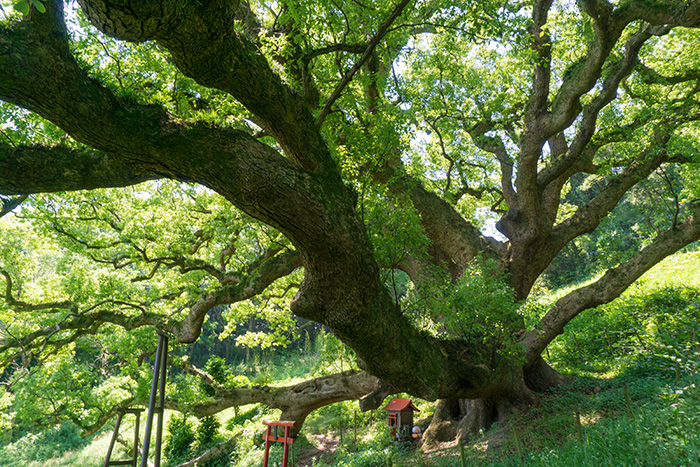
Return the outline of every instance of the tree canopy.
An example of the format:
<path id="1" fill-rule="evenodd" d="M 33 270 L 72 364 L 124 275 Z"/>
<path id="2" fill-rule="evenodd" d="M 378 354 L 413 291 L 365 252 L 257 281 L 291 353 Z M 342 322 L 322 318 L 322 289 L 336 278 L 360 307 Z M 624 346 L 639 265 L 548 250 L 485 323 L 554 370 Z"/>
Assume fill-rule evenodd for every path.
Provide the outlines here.
<path id="1" fill-rule="evenodd" d="M 697 55 L 700 2 L 675 0 L 476 2 L 428 0 L 368 4 L 356 1 L 221 1 L 32 0 L 4 2 L 0 13 L 0 193 L 3 201 L 0 270 L 5 282 L 0 349 L 12 397 L 61 381 L 65 398 L 50 396 L 38 411 L 72 419 L 90 431 L 105 421 L 115 408 L 143 402 L 141 350 L 154 327 L 188 345 L 207 336 L 205 319 L 225 306 L 232 327 L 259 313 L 268 319 L 274 338 L 248 333 L 240 342 L 282 342 L 296 318 L 324 325 L 355 353 L 359 369 L 284 388 L 232 387 L 184 360 L 175 363 L 214 388 L 215 398 L 193 402 L 192 395 L 171 394 L 170 406 L 203 414 L 255 400 L 282 409 L 284 416 L 299 420 L 324 403 L 363 396 L 370 407 L 394 390 L 429 399 L 472 399 L 470 430 L 485 411 L 499 417 L 561 379 L 542 358 L 543 351 L 579 313 L 614 299 L 654 264 L 700 238 L 697 167 L 700 76 Z M 530 323 L 518 311 L 540 280 L 559 285 L 590 276 Z M 81 398 L 68 396 L 79 385 L 103 388 Z M 65 354 L 86 367 L 77 378 Z M 104 361 L 79 360 L 98 350 Z"/>

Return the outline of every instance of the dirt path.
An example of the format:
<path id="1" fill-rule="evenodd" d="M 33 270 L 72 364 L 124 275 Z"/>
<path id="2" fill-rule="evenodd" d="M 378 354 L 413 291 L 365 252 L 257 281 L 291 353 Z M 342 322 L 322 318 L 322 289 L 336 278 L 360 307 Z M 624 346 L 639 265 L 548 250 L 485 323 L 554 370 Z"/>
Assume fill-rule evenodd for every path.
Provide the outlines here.
<path id="1" fill-rule="evenodd" d="M 299 453 L 295 463 L 299 467 L 307 467 L 313 465 L 314 462 L 322 458 L 327 460 L 331 458 L 339 444 L 339 439 L 326 435 L 308 434 L 307 439 L 315 447 Z"/>

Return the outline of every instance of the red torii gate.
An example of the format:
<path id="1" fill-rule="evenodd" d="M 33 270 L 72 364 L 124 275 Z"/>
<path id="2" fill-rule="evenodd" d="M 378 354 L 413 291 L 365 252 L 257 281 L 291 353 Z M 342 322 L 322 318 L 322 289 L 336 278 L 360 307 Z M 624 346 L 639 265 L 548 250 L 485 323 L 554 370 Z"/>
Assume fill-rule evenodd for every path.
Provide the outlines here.
<path id="1" fill-rule="evenodd" d="M 277 442 L 284 442 L 282 467 L 287 467 L 288 454 L 289 450 L 289 446 L 295 439 L 289 436 L 290 428 L 295 427 L 297 423 L 293 421 L 272 421 L 262 420 L 262 424 L 267 426 L 266 434 L 263 437 L 265 441 L 265 446 L 263 467 L 267 467 L 269 454 L 270 441 Z M 284 436 L 277 437 L 277 427 L 285 427 Z M 275 430 L 274 436 L 271 434 L 272 430 L 272 427 L 275 427 L 274 432 Z"/>

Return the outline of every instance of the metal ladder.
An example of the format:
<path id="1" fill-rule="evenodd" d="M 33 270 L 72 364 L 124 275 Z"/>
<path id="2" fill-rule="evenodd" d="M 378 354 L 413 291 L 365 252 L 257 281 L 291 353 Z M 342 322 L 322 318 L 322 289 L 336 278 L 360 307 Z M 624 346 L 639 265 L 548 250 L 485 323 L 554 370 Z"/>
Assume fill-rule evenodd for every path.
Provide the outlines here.
<path id="1" fill-rule="evenodd" d="M 103 467 L 127 465 L 133 467 L 137 466 L 139 440 L 140 416 L 143 411 L 142 409 L 133 409 L 129 408 L 118 411 L 118 417 L 113 435 L 111 440 L 109 446 Z M 131 414 L 135 415 L 134 442 L 133 454 L 132 459 L 120 460 L 111 461 L 111 457 L 115 443 L 118 437 L 120 425 L 125 414 Z"/>

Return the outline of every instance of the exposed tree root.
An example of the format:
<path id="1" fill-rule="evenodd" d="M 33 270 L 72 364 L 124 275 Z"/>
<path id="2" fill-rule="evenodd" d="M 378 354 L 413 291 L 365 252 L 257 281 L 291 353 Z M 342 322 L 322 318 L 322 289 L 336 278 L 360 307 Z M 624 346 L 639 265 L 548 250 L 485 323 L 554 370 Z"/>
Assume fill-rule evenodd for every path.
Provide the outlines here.
<path id="1" fill-rule="evenodd" d="M 478 435 L 482 430 L 487 431 L 497 422 L 503 426 L 516 410 L 530 406 L 537 399 L 536 393 L 554 387 L 568 383 L 570 379 L 555 370 L 540 358 L 532 365 L 524 370 L 519 378 L 514 379 L 514 387 L 506 393 L 489 398 L 475 399 L 444 399 L 439 401 L 433 418 L 423 437 L 422 448 L 426 452 L 435 449 L 444 443 L 453 442 L 463 442 Z"/>

